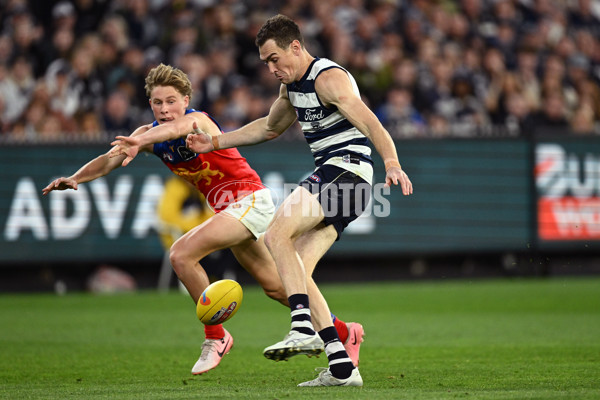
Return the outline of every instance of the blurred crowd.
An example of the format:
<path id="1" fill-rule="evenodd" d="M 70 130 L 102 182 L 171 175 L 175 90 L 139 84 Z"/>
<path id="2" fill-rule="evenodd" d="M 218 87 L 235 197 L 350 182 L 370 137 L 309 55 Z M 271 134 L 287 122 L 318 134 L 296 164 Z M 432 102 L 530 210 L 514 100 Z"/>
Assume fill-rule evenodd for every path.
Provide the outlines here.
<path id="1" fill-rule="evenodd" d="M 191 106 L 214 115 L 226 132 L 266 114 L 280 85 L 258 58 L 254 37 L 265 19 L 280 12 L 298 21 L 311 54 L 332 59 L 348 69 L 357 80 L 364 99 L 395 138 L 504 135 L 523 136 L 534 133 L 577 134 L 600 134 L 600 1 L 588 0 L 152 0 L 0 0 L 0 137 L 2 141 L 107 140 L 153 120 L 144 88 L 144 78 L 149 69 L 162 62 L 181 68 L 190 76 L 194 90 Z"/>

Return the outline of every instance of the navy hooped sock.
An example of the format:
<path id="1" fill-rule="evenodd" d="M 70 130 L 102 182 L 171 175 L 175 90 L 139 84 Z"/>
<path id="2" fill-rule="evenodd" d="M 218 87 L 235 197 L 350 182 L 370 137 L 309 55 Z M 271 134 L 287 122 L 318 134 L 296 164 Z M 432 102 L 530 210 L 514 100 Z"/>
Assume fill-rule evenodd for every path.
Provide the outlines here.
<path id="1" fill-rule="evenodd" d="M 307 294 L 295 294 L 288 297 L 291 311 L 291 329 L 307 335 L 314 335 L 315 333 L 311 320 L 311 315 L 309 305 L 309 299 Z"/>
<path id="2" fill-rule="evenodd" d="M 334 377 L 340 379 L 347 379 L 351 374 L 354 366 L 345 349 L 340 341 L 335 327 L 331 326 L 319 331 L 319 334 L 325 345 L 325 352 L 328 358 L 329 364 L 329 370 Z"/>

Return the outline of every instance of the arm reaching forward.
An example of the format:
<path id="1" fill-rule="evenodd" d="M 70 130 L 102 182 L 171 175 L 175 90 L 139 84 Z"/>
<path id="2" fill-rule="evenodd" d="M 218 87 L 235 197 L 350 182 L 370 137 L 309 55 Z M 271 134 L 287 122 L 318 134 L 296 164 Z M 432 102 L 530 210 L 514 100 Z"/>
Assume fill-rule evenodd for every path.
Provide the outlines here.
<path id="1" fill-rule="evenodd" d="M 111 144 L 114 146 L 110 152 L 110 156 L 113 157 L 121 155 L 125 156 L 122 166 L 126 166 L 136 157 L 140 150 L 151 151 L 153 144 L 176 139 L 184 136 L 196 129 L 206 133 L 207 137 L 220 134 L 218 127 L 206 114 L 198 112 L 192 112 L 173 121 L 155 126 L 148 125 L 146 130 L 142 132 L 135 132 L 130 136 L 117 136 Z"/>
<path id="2" fill-rule="evenodd" d="M 42 190 L 43 196 L 54 190 L 78 189 L 78 184 L 91 181 L 99 177 L 104 176 L 120 166 L 125 157 L 123 156 L 111 158 L 108 152 L 90 161 L 83 166 L 75 173 L 69 177 L 61 177 L 54 180 Z"/>
<path id="3" fill-rule="evenodd" d="M 256 120 L 236 130 L 222 134 L 217 137 L 211 137 L 202 129 L 195 129 L 193 134 L 188 135 L 186 139 L 186 146 L 191 150 L 197 153 L 206 153 L 215 150 L 234 147 L 250 145 L 261 143 L 278 137 L 294 123 L 296 119 L 295 111 L 287 97 L 287 90 L 283 84 L 280 89 L 280 94 L 271 107 L 268 116 Z"/>

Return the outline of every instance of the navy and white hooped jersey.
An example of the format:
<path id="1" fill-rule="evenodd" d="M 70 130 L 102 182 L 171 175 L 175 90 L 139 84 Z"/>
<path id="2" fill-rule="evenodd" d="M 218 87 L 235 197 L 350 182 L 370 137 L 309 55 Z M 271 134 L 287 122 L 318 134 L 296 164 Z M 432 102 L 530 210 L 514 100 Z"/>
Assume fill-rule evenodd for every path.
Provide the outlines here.
<path id="1" fill-rule="evenodd" d="M 329 108 L 323 105 L 315 90 L 315 80 L 320 73 L 331 68 L 339 68 L 346 72 L 351 82 L 353 89 L 357 96 L 360 96 L 357 84 L 351 74 L 335 62 L 327 59 L 315 58 L 309 67 L 305 75 L 298 81 L 287 85 L 287 92 L 290 101 L 295 110 L 305 138 L 309 145 L 314 158 L 317 168 L 324 164 L 331 164 L 355 173 L 371 184 L 373 173 L 371 151 L 367 138 L 344 117 L 335 107 Z"/>

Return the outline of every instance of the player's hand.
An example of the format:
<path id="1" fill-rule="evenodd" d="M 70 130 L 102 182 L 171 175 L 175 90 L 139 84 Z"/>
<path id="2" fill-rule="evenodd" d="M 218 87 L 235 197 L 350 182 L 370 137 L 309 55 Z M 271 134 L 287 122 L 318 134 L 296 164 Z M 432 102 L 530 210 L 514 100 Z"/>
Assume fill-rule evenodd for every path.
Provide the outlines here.
<path id="1" fill-rule="evenodd" d="M 126 166 L 138 155 L 140 146 L 138 138 L 129 136 L 117 136 L 111 144 L 113 147 L 109 152 L 109 157 L 111 158 L 116 157 L 120 155 L 125 155 L 126 157 L 122 163 L 123 168 Z"/>
<path id="2" fill-rule="evenodd" d="M 212 137 L 208 134 L 204 132 L 199 129 L 195 121 L 193 124 L 193 133 L 188 134 L 186 138 L 186 147 L 196 153 L 207 153 L 214 150 L 214 147 L 212 143 Z"/>
<path id="3" fill-rule="evenodd" d="M 390 187 L 392 184 L 395 185 L 401 184 L 402 192 L 405 195 L 409 195 L 413 193 L 413 188 L 412 183 L 406 173 L 399 167 L 389 167 L 386 172 L 385 187 Z"/>
<path id="4" fill-rule="evenodd" d="M 62 177 L 53 181 L 47 186 L 42 190 L 43 195 L 47 195 L 50 192 L 54 190 L 61 190 L 72 189 L 77 190 L 78 184 L 75 179 Z"/>

